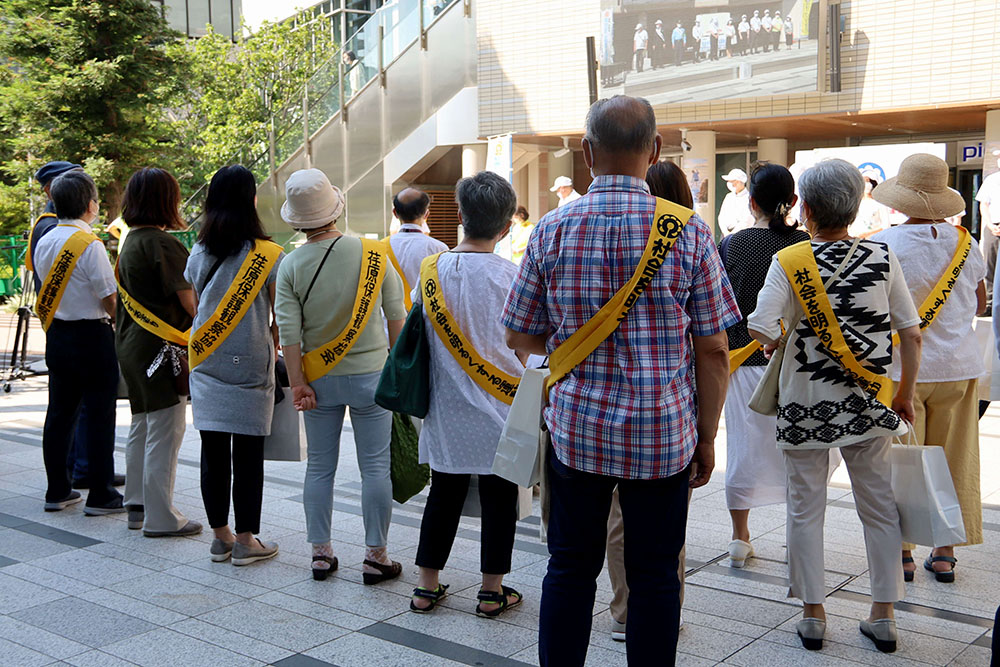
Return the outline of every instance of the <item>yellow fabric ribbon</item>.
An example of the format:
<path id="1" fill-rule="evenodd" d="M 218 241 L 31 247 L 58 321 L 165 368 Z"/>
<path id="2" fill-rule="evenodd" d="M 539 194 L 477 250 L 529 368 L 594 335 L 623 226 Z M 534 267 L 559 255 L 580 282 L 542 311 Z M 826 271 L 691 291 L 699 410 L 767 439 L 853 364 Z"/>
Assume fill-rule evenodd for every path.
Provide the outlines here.
<path id="1" fill-rule="evenodd" d="M 805 319 L 829 354 L 855 383 L 886 406 L 890 405 L 892 397 L 892 386 L 888 379 L 871 371 L 860 364 L 848 346 L 838 323 L 822 281 L 810 241 L 804 241 L 777 252 L 777 257 L 802 307 Z"/>
<path id="2" fill-rule="evenodd" d="M 47 331 L 51 324 L 55 314 L 63 297 L 71 275 L 79 259 L 92 242 L 100 240 L 92 232 L 80 230 L 71 235 L 64 244 L 57 255 L 47 275 L 42 283 L 36 304 L 36 313 L 41 321 L 43 329 Z"/>
<path id="3" fill-rule="evenodd" d="M 138 325 L 159 338 L 184 347 L 188 346 L 190 334 L 190 328 L 186 331 L 182 332 L 157 316 L 128 294 L 120 282 L 117 261 L 115 267 L 115 277 L 120 301 L 129 315 Z"/>
<path id="4" fill-rule="evenodd" d="M 933 288 L 920 305 L 918 312 L 921 318 L 919 328 L 923 330 L 930 326 L 947 301 L 954 287 L 971 251 L 972 244 L 971 235 L 968 230 L 963 227 L 956 227 L 959 234 L 959 238 L 956 250 L 948 266 Z M 899 334 L 894 334 L 892 340 L 894 346 L 898 345 L 900 341 Z"/>
<path id="5" fill-rule="evenodd" d="M 25 265 L 29 271 L 34 272 L 32 253 L 33 245 L 33 238 L 35 230 L 41 220 L 48 217 L 57 218 L 56 214 L 49 212 L 45 212 L 38 216 L 29 233 L 28 246 L 25 255 Z"/>
<path id="6" fill-rule="evenodd" d="M 387 271 L 385 259 L 385 243 L 362 238 L 362 258 L 358 284 L 358 289 L 350 321 L 337 337 L 323 345 L 314 349 L 303 355 L 303 368 L 307 382 L 311 382 L 324 376 L 343 359 L 357 341 L 375 309 L 383 280 Z"/>
<path id="7" fill-rule="evenodd" d="M 392 248 L 389 236 L 383 240 L 385 247 L 387 256 L 401 279 L 404 290 L 404 304 L 407 311 L 412 310 L 412 303 L 411 294 L 412 288 L 409 284 L 400 264 Z"/>
<path id="8" fill-rule="evenodd" d="M 437 269 L 439 253 L 427 257 L 422 261 L 420 274 L 422 297 L 429 318 L 440 340 L 462 369 L 487 393 L 508 405 L 512 403 L 520 382 L 520 377 L 509 375 L 482 357 L 475 349 L 461 331 L 453 316 L 447 309 L 444 296 L 440 289 L 440 281 Z"/>
<path id="9" fill-rule="evenodd" d="M 550 374 L 547 379 L 546 392 L 595 350 L 615 330 L 645 289 L 650 284 L 694 212 L 677 204 L 657 198 L 653 221 L 643 254 L 630 280 L 590 319 L 552 352 L 550 356 Z"/>
<path id="10" fill-rule="evenodd" d="M 271 271 L 282 251 L 282 247 L 270 241 L 255 240 L 254 245 L 248 253 L 237 273 L 236 278 L 220 301 L 215 311 L 191 336 L 189 344 L 189 366 L 192 370 L 213 352 L 222 343 L 241 321 L 259 292 L 264 286 Z"/>
<path id="11" fill-rule="evenodd" d="M 759 341 L 754 341 L 749 344 L 741 348 L 729 351 L 730 369 L 731 375 L 759 349 L 762 349 L 763 345 Z"/>

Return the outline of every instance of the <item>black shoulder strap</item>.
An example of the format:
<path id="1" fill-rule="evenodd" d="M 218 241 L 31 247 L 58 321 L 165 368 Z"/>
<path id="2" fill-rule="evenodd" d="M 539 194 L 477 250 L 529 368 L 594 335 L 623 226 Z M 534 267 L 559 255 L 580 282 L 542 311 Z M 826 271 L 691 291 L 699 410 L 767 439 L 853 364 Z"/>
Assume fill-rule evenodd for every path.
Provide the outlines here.
<path id="1" fill-rule="evenodd" d="M 726 235 L 720 242 L 718 247 L 718 251 L 722 260 L 724 268 L 726 266 L 728 257 L 728 248 L 730 241 L 732 235 Z"/>
<path id="2" fill-rule="evenodd" d="M 203 285 L 202 290 L 206 289 L 212 279 L 213 278 L 223 262 L 225 258 L 217 258 L 215 262 L 210 269 L 208 273 L 205 281 Z"/>
<path id="3" fill-rule="evenodd" d="M 335 244 L 344 236 L 342 235 L 335 238 L 328 247 L 312 279 L 302 300 L 303 306 L 307 300 L 316 281 Z"/>

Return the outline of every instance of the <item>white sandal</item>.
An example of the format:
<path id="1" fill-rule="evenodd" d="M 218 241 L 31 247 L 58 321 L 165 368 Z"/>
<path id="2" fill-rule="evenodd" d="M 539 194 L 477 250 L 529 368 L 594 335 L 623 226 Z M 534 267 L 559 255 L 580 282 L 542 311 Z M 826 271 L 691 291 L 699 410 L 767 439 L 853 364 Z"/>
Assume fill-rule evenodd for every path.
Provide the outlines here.
<path id="1" fill-rule="evenodd" d="M 754 550 L 752 545 L 748 542 L 740 540 L 733 540 L 729 545 L 730 566 L 734 568 L 743 568 L 747 559 L 754 556 Z"/>

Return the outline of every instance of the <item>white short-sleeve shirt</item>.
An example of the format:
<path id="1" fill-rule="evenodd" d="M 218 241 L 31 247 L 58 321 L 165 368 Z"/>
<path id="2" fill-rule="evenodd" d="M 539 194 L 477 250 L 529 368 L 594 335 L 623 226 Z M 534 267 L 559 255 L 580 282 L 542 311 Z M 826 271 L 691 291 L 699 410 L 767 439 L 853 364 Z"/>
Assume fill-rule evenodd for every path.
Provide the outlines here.
<path id="1" fill-rule="evenodd" d="M 391 237 L 389 242 L 403 272 L 407 289 L 415 287 L 419 281 L 420 266 L 424 258 L 437 253 L 447 251 L 448 247 L 442 242 L 423 233 L 420 225 L 409 223 L 404 223 L 398 232 Z"/>
<path id="2" fill-rule="evenodd" d="M 54 315 L 55 319 L 71 321 L 78 320 L 96 320 L 109 317 L 101 302 L 103 298 L 116 293 L 117 289 L 112 268 L 104 244 L 95 239 L 86 249 L 78 260 L 68 281 L 62 298 Z M 38 241 L 33 256 L 33 265 L 38 276 L 44 281 L 63 246 L 70 237 L 78 231 L 92 232 L 90 225 L 80 220 L 60 220 L 56 226 Z"/>

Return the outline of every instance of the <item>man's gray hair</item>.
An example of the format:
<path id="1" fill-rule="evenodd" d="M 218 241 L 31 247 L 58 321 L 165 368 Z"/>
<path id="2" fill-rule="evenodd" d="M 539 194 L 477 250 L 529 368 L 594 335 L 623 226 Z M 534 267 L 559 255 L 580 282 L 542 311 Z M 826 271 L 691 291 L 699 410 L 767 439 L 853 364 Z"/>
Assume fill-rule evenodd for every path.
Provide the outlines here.
<path id="1" fill-rule="evenodd" d="M 856 218 L 864 191 L 864 181 L 857 167 L 842 159 L 832 158 L 821 161 L 804 171 L 799 178 L 799 193 L 804 203 L 809 207 L 812 220 L 818 229 L 840 229 L 848 227 Z"/>
<path id="2" fill-rule="evenodd" d="M 517 205 L 516 193 L 510 183 L 502 177 L 492 172 L 482 171 L 473 176 L 461 179 L 456 186 L 455 195 L 466 236 L 476 239 L 491 239 L 499 235 L 511 220 Z"/>
<path id="3" fill-rule="evenodd" d="M 651 105 L 646 99 L 617 95 L 611 98 L 598 100 L 589 109 L 586 120 L 585 138 L 593 148 L 613 154 L 634 153 L 645 153 L 652 150 L 658 133 L 655 114 Z"/>
<path id="4" fill-rule="evenodd" d="M 70 170 L 60 175 L 52 181 L 49 194 L 53 202 L 58 218 L 70 220 L 82 218 L 87 212 L 90 202 L 98 200 L 98 192 L 95 184 L 91 177 L 81 170 Z"/>

